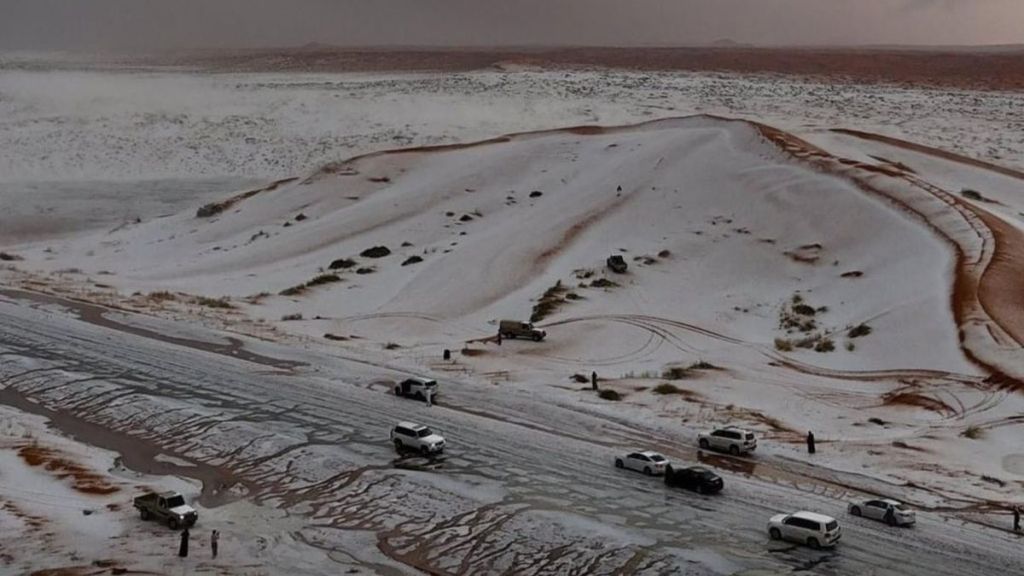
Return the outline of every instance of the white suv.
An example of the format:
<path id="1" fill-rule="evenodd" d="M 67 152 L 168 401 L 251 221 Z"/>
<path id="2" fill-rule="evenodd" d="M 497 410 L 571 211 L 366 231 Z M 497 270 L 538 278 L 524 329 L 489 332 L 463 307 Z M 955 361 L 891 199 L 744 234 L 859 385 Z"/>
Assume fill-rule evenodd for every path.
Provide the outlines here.
<path id="1" fill-rule="evenodd" d="M 757 447 L 757 441 L 755 435 L 750 431 L 730 426 L 712 431 L 698 434 L 698 441 L 700 448 L 726 451 L 733 455 L 746 454 L 754 451 Z"/>
<path id="2" fill-rule="evenodd" d="M 425 426 L 409 422 L 400 422 L 391 430 L 390 437 L 398 451 L 413 450 L 426 454 L 433 454 L 442 452 L 446 443 L 443 437 L 435 433 Z"/>
<path id="3" fill-rule="evenodd" d="M 774 540 L 783 539 L 807 545 L 813 548 L 830 547 L 834 546 L 841 537 L 841 530 L 836 519 L 825 515 L 804 511 L 800 511 L 792 514 L 779 514 L 772 517 L 768 523 L 769 536 Z"/>

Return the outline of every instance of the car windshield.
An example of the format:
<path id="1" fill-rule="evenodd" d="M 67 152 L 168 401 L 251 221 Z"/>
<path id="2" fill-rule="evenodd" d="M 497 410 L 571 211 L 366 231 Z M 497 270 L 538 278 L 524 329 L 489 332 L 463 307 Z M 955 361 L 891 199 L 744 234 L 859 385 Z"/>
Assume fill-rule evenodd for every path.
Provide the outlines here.
<path id="1" fill-rule="evenodd" d="M 166 504 L 168 509 L 172 509 L 179 506 L 183 506 L 185 504 L 183 496 L 177 495 L 166 499 Z"/>
<path id="2" fill-rule="evenodd" d="M 666 460 L 663 456 L 655 454 L 650 456 L 650 459 L 655 462 L 662 462 Z"/>
<path id="3" fill-rule="evenodd" d="M 746 439 L 749 440 L 754 440 L 754 434 L 750 433 L 747 433 L 746 435 Z"/>
<path id="4" fill-rule="evenodd" d="M 422 438 L 425 437 L 432 435 L 434 433 L 428 428 L 424 428 L 416 432 L 418 437 Z"/>
<path id="5" fill-rule="evenodd" d="M 828 523 L 827 522 L 826 528 L 829 532 L 838 528 L 838 524 L 836 521 L 832 521 Z"/>
<path id="6" fill-rule="evenodd" d="M 432 387 L 437 385 L 437 382 L 435 381 L 428 381 L 424 383 L 424 386 L 428 387 Z"/>

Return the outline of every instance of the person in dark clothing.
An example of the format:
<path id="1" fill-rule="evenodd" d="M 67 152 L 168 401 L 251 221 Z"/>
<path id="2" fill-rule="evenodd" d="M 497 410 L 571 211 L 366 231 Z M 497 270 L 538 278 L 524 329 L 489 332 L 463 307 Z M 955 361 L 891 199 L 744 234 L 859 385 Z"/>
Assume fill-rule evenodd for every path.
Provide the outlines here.
<path id="1" fill-rule="evenodd" d="M 500 331 L 499 332 L 497 335 L 497 344 L 500 346 L 502 343 L 502 335 Z"/>
<path id="2" fill-rule="evenodd" d="M 184 558 L 188 556 L 189 548 L 189 538 L 190 534 L 187 528 L 182 531 L 181 536 L 178 556 Z"/>
<path id="3" fill-rule="evenodd" d="M 1021 532 L 1021 507 L 1016 505 L 1013 509 L 1014 531 L 1017 532 Z"/>
<path id="4" fill-rule="evenodd" d="M 593 371 L 591 375 L 591 382 L 592 388 L 595 392 L 596 391 L 598 390 L 597 377 L 596 371 Z"/>
<path id="5" fill-rule="evenodd" d="M 891 525 L 895 524 L 894 507 L 890 505 L 887 509 L 885 514 L 883 518 L 883 521 Z"/>
<path id="6" fill-rule="evenodd" d="M 210 542 L 212 555 L 213 558 L 217 558 L 218 553 L 219 539 L 219 530 L 213 530 L 211 534 L 211 538 Z"/>
<path id="7" fill-rule="evenodd" d="M 808 453 L 814 454 L 816 450 L 815 445 L 815 440 L 813 432 L 809 431 L 807 435 L 807 445 Z"/>

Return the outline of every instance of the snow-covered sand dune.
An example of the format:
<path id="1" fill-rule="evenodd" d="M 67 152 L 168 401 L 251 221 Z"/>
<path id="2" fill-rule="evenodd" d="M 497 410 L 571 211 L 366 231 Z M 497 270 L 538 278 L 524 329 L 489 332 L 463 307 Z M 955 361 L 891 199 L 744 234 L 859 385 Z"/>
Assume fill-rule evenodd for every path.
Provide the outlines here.
<path id="1" fill-rule="evenodd" d="M 749 422 L 783 444 L 797 441 L 807 425 L 845 440 L 829 465 L 859 468 L 959 492 L 953 470 L 970 465 L 978 475 L 1015 478 L 1024 472 L 999 463 L 1016 455 L 1009 424 L 1020 402 L 1000 389 L 1023 375 L 1013 292 L 991 287 L 1018 244 L 1011 175 L 974 165 L 965 173 L 954 157 L 876 149 L 887 145 L 834 132 L 811 143 L 765 125 L 700 115 L 618 128 L 582 127 L 510 135 L 473 144 L 381 152 L 327 165 L 311 175 L 193 205 L 180 213 L 82 234 L 9 247 L 21 260 L 5 273 L 9 281 L 163 314 L 197 313 L 237 330 L 269 337 L 309 337 L 339 350 L 421 370 L 446 370 L 435 362 L 443 348 L 463 349 L 462 380 L 547 386 L 556 402 L 580 402 L 566 378 L 593 370 L 628 397 L 623 405 L 584 401 L 585 409 L 631 419 L 657 414 L 669 427 L 723 421 Z M 534 316 L 550 333 L 544 343 L 491 343 L 497 319 Z M 679 367 L 685 395 L 702 409 L 645 391 Z M 999 200 L 1000 211 L 952 186 L 963 178 Z M 616 253 L 631 265 L 627 275 L 609 272 L 603 261 Z M 983 451 L 963 433 L 973 426 L 992 431 Z M 930 452 L 942 450 L 948 475 L 936 474 Z M 685 369 L 700 360 L 726 370 Z M 891 443 L 915 444 L 893 455 Z M 884 424 L 865 429 L 870 415 Z M 386 246 L 387 256 L 363 252 Z"/>

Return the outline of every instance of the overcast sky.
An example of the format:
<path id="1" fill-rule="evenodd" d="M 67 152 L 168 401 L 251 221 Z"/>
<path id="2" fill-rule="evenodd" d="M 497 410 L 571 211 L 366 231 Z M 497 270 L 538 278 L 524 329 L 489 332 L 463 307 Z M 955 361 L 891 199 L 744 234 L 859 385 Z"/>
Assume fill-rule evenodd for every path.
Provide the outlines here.
<path id="1" fill-rule="evenodd" d="M 449 46 L 554 44 L 573 45 L 696 44 L 725 38 L 757 44 L 989 44 L 1024 43 L 1024 0 L 0 0 L 0 49 L 141 49 L 286 46 L 317 42 L 345 45 L 445 45 Z"/>

